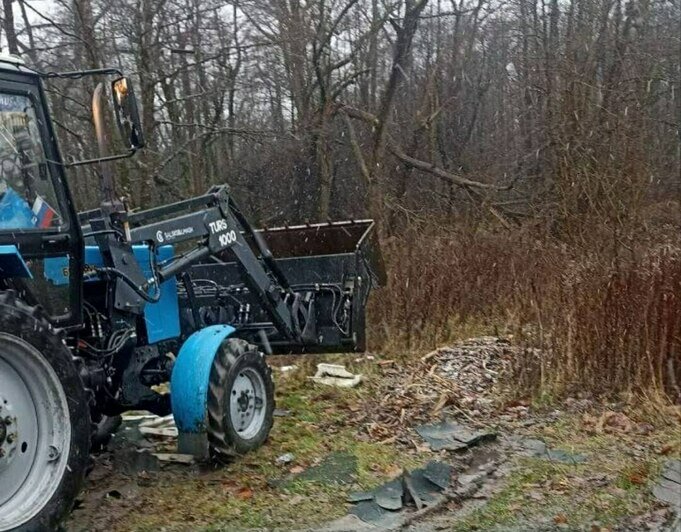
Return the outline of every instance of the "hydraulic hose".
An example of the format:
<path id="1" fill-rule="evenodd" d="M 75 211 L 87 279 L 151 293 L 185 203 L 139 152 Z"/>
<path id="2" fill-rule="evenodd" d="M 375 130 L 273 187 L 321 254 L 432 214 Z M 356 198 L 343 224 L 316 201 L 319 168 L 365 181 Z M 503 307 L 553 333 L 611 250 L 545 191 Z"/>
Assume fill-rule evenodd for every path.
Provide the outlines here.
<path id="1" fill-rule="evenodd" d="M 160 288 L 157 282 L 156 294 L 152 296 L 148 294 L 145 290 L 138 286 L 133 279 L 132 279 L 126 274 L 114 268 L 108 267 L 99 267 L 94 269 L 94 273 L 100 274 L 106 276 L 108 275 L 120 278 L 124 282 L 138 295 L 147 302 L 152 303 L 157 303 L 160 299 L 161 295 Z"/>

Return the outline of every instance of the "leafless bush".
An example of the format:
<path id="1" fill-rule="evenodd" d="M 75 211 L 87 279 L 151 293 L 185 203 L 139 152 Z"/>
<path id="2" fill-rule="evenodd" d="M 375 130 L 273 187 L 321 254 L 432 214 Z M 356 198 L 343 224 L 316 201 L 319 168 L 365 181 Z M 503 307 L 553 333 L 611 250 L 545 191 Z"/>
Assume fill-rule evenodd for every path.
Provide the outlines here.
<path id="1" fill-rule="evenodd" d="M 510 381 L 516 390 L 563 394 L 580 390 L 592 393 L 656 391 L 678 396 L 681 379 L 681 248 L 678 241 L 648 235 L 637 248 L 614 245 L 599 238 L 585 245 L 563 244 L 546 235 L 445 229 L 436 225 L 411 228 L 387 242 L 384 249 L 389 267 L 389 286 L 373 301 L 373 343 L 393 352 L 398 349 L 429 349 L 463 335 L 497 332 L 513 333 L 517 341 L 541 348 L 541 356 L 530 350 L 518 359 Z"/>
<path id="2" fill-rule="evenodd" d="M 433 225 L 413 226 L 384 243 L 383 249 L 389 269 L 388 288 L 379 292 L 373 303 L 372 313 L 376 324 L 374 338 L 377 344 L 390 347 L 405 346 L 409 349 L 430 348 L 459 336 L 462 330 L 474 328 L 478 331 L 487 327 L 518 323 L 527 312 L 518 298 L 524 294 L 529 298 L 537 279 L 543 279 L 550 268 L 551 258 L 545 254 L 544 244 L 524 234 L 496 234 L 470 229 L 451 229 Z"/>
<path id="3" fill-rule="evenodd" d="M 637 259 L 616 260 L 609 264 L 584 262 L 568 275 L 557 278 L 544 303 L 537 311 L 537 321 L 543 328 L 543 357 L 539 360 L 522 359 L 517 368 L 523 374 L 522 385 L 536 388 L 540 387 L 558 392 L 584 390 L 595 392 L 662 392 L 678 398 L 681 373 L 681 250 L 677 247 L 667 245 L 650 249 Z"/>

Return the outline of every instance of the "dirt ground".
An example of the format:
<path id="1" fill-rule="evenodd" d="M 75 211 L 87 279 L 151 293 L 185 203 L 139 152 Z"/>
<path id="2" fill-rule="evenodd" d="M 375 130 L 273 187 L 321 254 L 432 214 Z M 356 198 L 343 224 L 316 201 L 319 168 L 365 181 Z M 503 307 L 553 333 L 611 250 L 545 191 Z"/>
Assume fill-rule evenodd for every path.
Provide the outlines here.
<path id="1" fill-rule="evenodd" d="M 310 357 L 295 360 L 295 369 L 279 370 L 292 361 L 276 358 L 277 415 L 270 439 L 264 447 L 226 467 L 161 463 L 150 452 L 174 452 L 175 438 L 139 434 L 138 421 L 127 421 L 106 452 L 99 455 L 86 487 L 66 527 L 66 531 L 191 530 L 333 530 L 334 523 L 357 523 L 345 529 L 366 529 L 371 525 L 345 519 L 352 506 L 346 501 L 350 493 L 374 488 L 433 459 L 454 465 L 453 490 L 447 490 L 441 504 L 421 511 L 405 507 L 393 528 L 423 531 L 440 530 L 674 530 L 673 509 L 653 497 L 652 490 L 666 462 L 681 457 L 681 411 L 670 406 L 650 408 L 621 404 L 598 404 L 580 397 L 559 404 L 501 399 L 497 381 L 514 349 L 506 343 L 488 337 L 430 353 L 419 359 L 389 360 L 371 356 L 358 358 Z M 494 432 L 496 439 L 463 449 L 434 451 L 414 429 L 417 425 L 443 419 L 454 420 L 472 429 Z M 340 361 L 365 378 L 355 389 L 341 389 L 314 384 L 307 379 L 319 361 Z"/>

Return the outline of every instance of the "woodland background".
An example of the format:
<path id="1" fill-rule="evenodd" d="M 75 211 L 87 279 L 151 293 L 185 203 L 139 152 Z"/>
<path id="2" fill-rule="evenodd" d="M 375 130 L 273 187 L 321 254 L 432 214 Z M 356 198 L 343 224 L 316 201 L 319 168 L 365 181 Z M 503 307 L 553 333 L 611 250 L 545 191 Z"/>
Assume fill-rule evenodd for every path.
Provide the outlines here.
<path id="1" fill-rule="evenodd" d="M 631 392 L 681 400 L 680 90 L 681 6 L 678 0 L 60 0 L 49 3 L 26 0 L 3 0 L 3 51 L 20 55 L 34 68 L 50 72 L 118 65 L 135 79 L 148 148 L 117 167 L 120 191 L 136 209 L 203 193 L 211 184 L 226 183 L 257 226 L 369 217 L 377 219 L 390 282 L 371 302 L 372 338 L 375 349 L 429 349 L 464 334 L 482 331 L 513 335 L 514 340 L 543 348 L 517 360 L 512 389 L 558 395 L 576 390 L 593 394 Z M 48 88 L 63 153 L 79 159 L 96 156 L 89 108 L 93 80 L 51 80 Z M 97 205 L 99 190 L 95 167 L 72 170 L 69 180 L 81 210 Z"/>

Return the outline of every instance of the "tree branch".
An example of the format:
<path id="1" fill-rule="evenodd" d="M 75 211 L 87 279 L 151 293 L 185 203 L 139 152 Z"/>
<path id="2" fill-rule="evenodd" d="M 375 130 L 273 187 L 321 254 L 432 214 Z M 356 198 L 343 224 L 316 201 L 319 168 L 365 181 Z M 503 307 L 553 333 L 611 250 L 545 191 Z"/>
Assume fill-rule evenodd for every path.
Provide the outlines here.
<path id="1" fill-rule="evenodd" d="M 460 187 L 500 191 L 508 190 L 512 188 L 512 184 L 503 186 L 485 183 L 469 179 L 441 168 L 431 163 L 417 159 L 405 153 L 403 149 L 394 140 L 390 135 L 386 135 L 386 141 L 387 149 L 396 157 L 404 163 L 414 168 L 431 174 L 445 181 Z M 346 116 L 361 120 L 375 127 L 380 123 L 379 119 L 374 115 L 365 111 L 348 106 L 343 106 L 339 109 Z"/>

